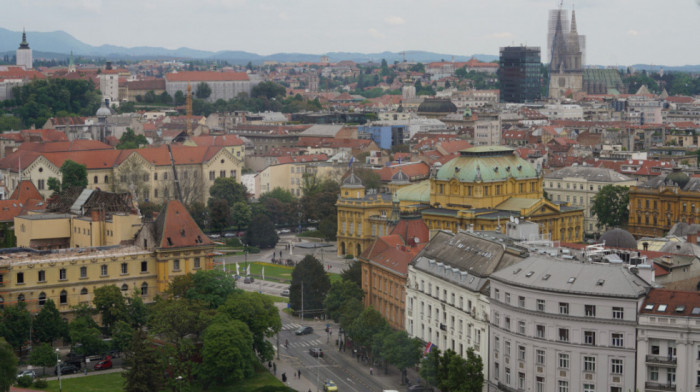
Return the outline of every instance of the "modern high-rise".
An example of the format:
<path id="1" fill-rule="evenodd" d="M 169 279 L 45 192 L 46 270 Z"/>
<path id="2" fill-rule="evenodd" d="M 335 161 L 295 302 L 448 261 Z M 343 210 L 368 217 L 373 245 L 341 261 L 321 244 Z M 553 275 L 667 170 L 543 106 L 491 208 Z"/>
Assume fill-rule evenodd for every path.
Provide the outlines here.
<path id="1" fill-rule="evenodd" d="M 513 46 L 515 47 L 500 47 L 499 75 L 500 79 L 500 98 L 501 102 L 512 102 L 521 103 L 535 101 L 541 99 L 541 84 L 540 80 L 541 72 L 541 66 L 540 47 Z"/>

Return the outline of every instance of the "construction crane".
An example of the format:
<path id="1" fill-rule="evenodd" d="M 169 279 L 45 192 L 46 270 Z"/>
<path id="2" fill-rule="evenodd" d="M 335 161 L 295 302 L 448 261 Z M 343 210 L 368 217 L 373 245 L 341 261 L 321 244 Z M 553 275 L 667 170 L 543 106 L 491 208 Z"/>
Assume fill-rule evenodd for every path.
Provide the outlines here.
<path id="1" fill-rule="evenodd" d="M 173 152 L 172 151 L 171 144 L 167 144 L 169 154 L 174 178 L 175 188 L 177 198 L 180 202 L 184 204 L 180 184 L 178 177 L 174 160 Z"/>
<path id="2" fill-rule="evenodd" d="M 191 123 L 192 113 L 192 97 L 191 86 L 188 80 L 187 90 L 186 103 L 186 131 L 187 137 L 190 137 L 192 133 L 192 127 Z"/>

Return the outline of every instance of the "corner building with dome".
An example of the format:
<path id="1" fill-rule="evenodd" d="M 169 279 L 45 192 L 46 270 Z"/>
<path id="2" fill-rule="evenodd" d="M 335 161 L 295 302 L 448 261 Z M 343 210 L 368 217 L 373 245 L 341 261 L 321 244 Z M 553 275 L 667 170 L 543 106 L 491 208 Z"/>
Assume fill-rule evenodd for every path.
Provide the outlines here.
<path id="1" fill-rule="evenodd" d="M 550 202 L 543 197 L 543 178 L 540 170 L 515 154 L 515 149 L 503 146 L 482 146 L 461 150 L 459 156 L 442 165 L 437 164 L 432 168 L 430 178 L 418 183 L 403 182 L 399 171 L 390 184 L 393 194 L 367 193 L 359 178 L 352 173 L 341 185 L 341 193 L 338 200 L 338 219 L 337 246 L 339 255 L 359 255 L 378 236 L 386 235 L 391 229 L 391 225 L 399 214 L 420 214 L 430 230 L 449 230 L 456 233 L 460 230 L 491 231 L 505 232 L 505 224 L 511 217 L 539 224 L 541 235 L 554 241 L 581 242 L 583 235 L 583 209 L 560 202 Z"/>

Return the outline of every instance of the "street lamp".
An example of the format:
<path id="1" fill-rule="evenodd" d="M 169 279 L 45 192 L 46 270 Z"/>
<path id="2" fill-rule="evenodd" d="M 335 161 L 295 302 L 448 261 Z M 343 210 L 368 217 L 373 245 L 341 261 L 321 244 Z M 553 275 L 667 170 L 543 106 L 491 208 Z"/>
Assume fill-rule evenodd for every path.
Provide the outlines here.
<path id="1" fill-rule="evenodd" d="M 61 367 L 60 352 L 58 348 L 56 348 L 55 353 L 56 351 L 57 363 L 57 372 L 59 384 L 59 392 L 62 392 L 61 372 Z"/>
<path id="2" fill-rule="evenodd" d="M 178 382 L 178 391 L 181 391 L 181 387 L 183 378 L 182 376 L 178 376 L 176 379 Z"/>

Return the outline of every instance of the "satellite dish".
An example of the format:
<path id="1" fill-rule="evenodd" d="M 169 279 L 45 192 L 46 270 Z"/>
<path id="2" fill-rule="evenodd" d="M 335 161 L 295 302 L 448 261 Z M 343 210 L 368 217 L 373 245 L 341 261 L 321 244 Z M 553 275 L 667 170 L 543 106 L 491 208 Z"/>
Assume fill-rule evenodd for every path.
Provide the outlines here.
<path id="1" fill-rule="evenodd" d="M 514 221 L 514 217 L 512 215 L 509 217 L 509 220 L 512 224 Z"/>
<path id="2" fill-rule="evenodd" d="M 519 218 L 515 218 L 515 224 L 518 225 L 519 225 Z"/>
<path id="3" fill-rule="evenodd" d="M 420 240 L 419 237 L 414 237 L 414 243 L 417 244 L 418 244 Z"/>

